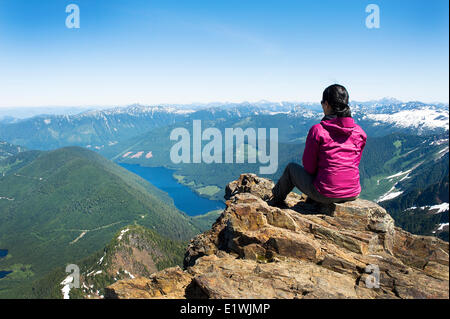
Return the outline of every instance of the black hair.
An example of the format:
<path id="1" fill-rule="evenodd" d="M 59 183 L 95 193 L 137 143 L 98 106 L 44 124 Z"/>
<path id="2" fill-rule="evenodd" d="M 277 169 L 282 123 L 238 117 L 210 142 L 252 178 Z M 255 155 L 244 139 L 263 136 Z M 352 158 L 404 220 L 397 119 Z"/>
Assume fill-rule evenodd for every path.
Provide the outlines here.
<path id="1" fill-rule="evenodd" d="M 322 102 L 323 104 L 326 100 L 331 107 L 333 111 L 333 113 L 337 115 L 337 117 L 351 117 L 351 112 L 350 108 L 348 104 L 349 98 L 348 92 L 344 86 L 336 84 L 333 84 L 325 89 L 323 93 Z"/>

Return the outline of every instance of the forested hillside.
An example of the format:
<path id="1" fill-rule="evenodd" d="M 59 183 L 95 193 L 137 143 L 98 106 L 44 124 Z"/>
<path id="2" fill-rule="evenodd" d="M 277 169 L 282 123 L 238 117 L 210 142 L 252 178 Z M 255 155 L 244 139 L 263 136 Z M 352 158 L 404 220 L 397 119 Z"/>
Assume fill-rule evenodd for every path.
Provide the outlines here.
<path id="1" fill-rule="evenodd" d="M 51 270 L 83 258 L 105 246 L 119 229 L 127 225 L 136 223 L 147 227 L 173 240 L 188 240 L 199 231 L 190 218 L 175 208 L 170 198 L 147 182 L 94 152 L 77 147 L 70 147 L 48 152 L 41 152 L 23 160 L 11 158 L 10 162 L 20 163 L 20 168 L 6 170 L 6 175 L 0 178 L 0 247 L 9 251 L 8 255 L 0 260 L 0 269 L 14 271 L 0 281 L 0 296 L 4 297 L 19 296 L 21 291 L 28 286 L 30 282 L 41 277 Z"/>

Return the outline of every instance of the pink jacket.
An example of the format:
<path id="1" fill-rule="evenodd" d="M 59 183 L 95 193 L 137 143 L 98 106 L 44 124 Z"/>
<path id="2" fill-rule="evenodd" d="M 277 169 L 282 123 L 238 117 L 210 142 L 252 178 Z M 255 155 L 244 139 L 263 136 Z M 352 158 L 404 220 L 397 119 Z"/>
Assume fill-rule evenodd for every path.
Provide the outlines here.
<path id="1" fill-rule="evenodd" d="M 356 196 L 360 194 L 361 190 L 359 172 L 359 165 L 364 147 L 365 147 L 367 136 L 360 126 L 356 124 L 352 117 L 341 117 L 325 116 L 320 123 L 311 127 L 307 137 L 303 158 L 303 165 L 306 171 L 315 176 L 313 183 L 319 193 L 327 197 L 336 198 L 343 198 Z"/>

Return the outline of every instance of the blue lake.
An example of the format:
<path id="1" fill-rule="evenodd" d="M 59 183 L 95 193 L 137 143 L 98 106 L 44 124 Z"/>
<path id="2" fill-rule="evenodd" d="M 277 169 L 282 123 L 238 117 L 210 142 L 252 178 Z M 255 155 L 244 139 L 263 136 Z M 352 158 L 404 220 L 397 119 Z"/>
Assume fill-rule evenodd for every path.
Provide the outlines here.
<path id="1" fill-rule="evenodd" d="M 13 271 L 0 271 L 0 279 L 5 277 Z"/>
<path id="2" fill-rule="evenodd" d="M 176 207 L 180 210 L 191 216 L 204 214 L 210 211 L 225 208 L 225 204 L 221 201 L 211 200 L 200 196 L 191 190 L 190 188 L 179 183 L 172 176 L 175 171 L 162 167 L 144 167 L 139 165 L 120 163 L 121 166 L 151 183 L 151 184 L 169 194 L 169 195 L 173 200 Z"/>
<path id="3" fill-rule="evenodd" d="M 2 249 L 0 249 L 0 258 L 6 257 L 7 253 L 8 255 L 8 250 Z M 5 277 L 10 273 L 12 272 L 10 271 L 0 271 L 0 279 Z"/>

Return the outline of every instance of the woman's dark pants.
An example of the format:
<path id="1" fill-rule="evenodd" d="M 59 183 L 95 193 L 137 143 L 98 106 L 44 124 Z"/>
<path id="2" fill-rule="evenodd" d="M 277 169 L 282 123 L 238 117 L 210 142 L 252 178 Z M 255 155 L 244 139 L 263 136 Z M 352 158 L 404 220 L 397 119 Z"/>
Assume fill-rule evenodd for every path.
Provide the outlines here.
<path id="1" fill-rule="evenodd" d="M 301 165 L 294 163 L 289 163 L 285 169 L 283 174 L 275 186 L 272 191 L 275 201 L 281 202 L 286 199 L 287 195 L 296 187 L 303 193 L 313 200 L 320 203 L 327 204 L 336 203 L 354 200 L 359 197 L 358 196 L 346 198 L 332 198 L 324 196 L 317 191 L 313 184 L 314 176 L 308 173 Z"/>

